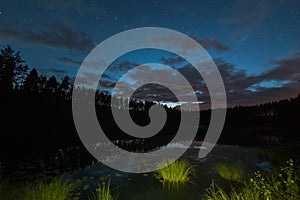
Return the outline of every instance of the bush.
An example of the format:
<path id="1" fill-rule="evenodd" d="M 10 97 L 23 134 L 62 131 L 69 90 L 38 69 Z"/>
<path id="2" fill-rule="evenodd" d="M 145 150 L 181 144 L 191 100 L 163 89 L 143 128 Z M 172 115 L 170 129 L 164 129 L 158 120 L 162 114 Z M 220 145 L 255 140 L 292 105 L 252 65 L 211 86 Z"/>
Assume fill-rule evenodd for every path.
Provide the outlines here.
<path id="1" fill-rule="evenodd" d="M 275 174 L 267 176 L 263 175 L 259 172 L 254 172 L 254 178 L 251 178 L 249 182 L 244 185 L 246 186 L 239 190 L 233 189 L 228 193 L 227 193 L 222 189 L 212 183 L 212 184 L 207 190 L 207 194 L 205 195 L 205 199 L 210 200 L 245 200 L 263 200 L 284 199 L 295 200 L 300 199 L 299 188 L 299 178 L 296 173 L 294 168 L 294 164 L 292 160 L 287 161 L 287 166 L 281 167 L 279 172 Z"/>
<path id="2" fill-rule="evenodd" d="M 221 163 L 223 164 L 218 164 L 215 168 L 218 174 L 225 179 L 231 181 L 242 182 L 244 172 L 244 168 L 240 165 L 236 164 L 227 164 Z"/>
<path id="3" fill-rule="evenodd" d="M 193 167 L 188 161 L 184 160 L 177 160 L 173 162 L 172 161 L 168 161 L 161 163 L 160 169 L 156 171 L 156 178 L 161 180 L 164 183 L 168 183 L 173 184 L 190 182 L 190 177 L 191 175 L 194 171 Z"/>
<path id="4" fill-rule="evenodd" d="M 300 198 L 299 189 L 299 180 L 296 174 L 293 161 L 290 159 L 291 160 L 287 161 L 287 166 L 283 167 L 281 167 L 279 172 L 278 173 L 268 177 L 264 176 L 259 172 L 255 172 L 255 178 L 249 180 L 253 188 L 255 193 L 256 191 L 259 195 L 260 193 L 261 198 L 269 200 L 270 199 L 287 199 L 291 200 Z"/>
<path id="5" fill-rule="evenodd" d="M 32 186 L 26 187 L 24 191 L 24 196 L 23 200 L 65 200 L 70 199 L 72 190 L 73 190 L 74 186 L 74 185 L 68 182 L 63 181 L 61 178 L 56 178 L 47 183 L 47 182 L 43 181 L 39 181 L 36 185 Z"/>
<path id="6" fill-rule="evenodd" d="M 204 198 L 208 200 L 260 200 L 260 199 L 258 194 L 253 192 L 251 189 L 245 188 L 238 190 L 232 189 L 232 191 L 228 194 L 221 188 L 220 188 L 213 183 L 212 183 L 210 187 L 207 189 L 207 193 Z"/>
<path id="7" fill-rule="evenodd" d="M 0 178 L 0 198 L 1 196 L 0 200 L 2 197 L 3 199 L 8 198 L 8 191 L 7 193 L 8 185 L 8 181 L 4 180 L 1 180 Z"/>
<path id="8" fill-rule="evenodd" d="M 96 190 L 96 194 L 94 193 L 90 194 L 89 198 L 87 199 L 92 200 L 116 200 L 117 198 L 117 196 L 113 196 L 112 193 L 110 184 L 110 180 L 108 183 L 103 182 L 102 185 L 99 184 Z"/>

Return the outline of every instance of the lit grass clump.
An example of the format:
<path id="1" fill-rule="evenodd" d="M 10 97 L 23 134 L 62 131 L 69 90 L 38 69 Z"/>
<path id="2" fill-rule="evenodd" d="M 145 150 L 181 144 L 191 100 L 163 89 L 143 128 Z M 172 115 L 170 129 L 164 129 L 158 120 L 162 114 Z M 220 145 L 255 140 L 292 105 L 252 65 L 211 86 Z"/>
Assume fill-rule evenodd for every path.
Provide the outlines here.
<path id="1" fill-rule="evenodd" d="M 193 167 L 188 161 L 184 160 L 177 160 L 173 162 L 172 161 L 168 161 L 164 162 L 160 166 L 164 168 L 160 168 L 156 173 L 156 178 L 161 180 L 163 183 L 167 183 L 174 184 L 190 182 L 190 178 L 193 172 L 194 172 Z"/>
<path id="2" fill-rule="evenodd" d="M 96 193 L 93 193 L 89 195 L 88 199 L 91 200 L 116 200 L 117 198 L 117 196 L 113 196 L 112 193 L 110 182 L 110 181 L 106 183 L 104 182 L 101 184 L 99 184 L 96 190 Z"/>
<path id="3" fill-rule="evenodd" d="M 24 198 L 21 199 L 25 200 L 66 200 L 71 198 L 71 193 L 74 187 L 74 185 L 68 182 L 64 181 L 60 178 L 56 178 L 50 181 L 51 182 L 40 181 L 35 185 L 34 186 L 26 187 L 24 190 Z"/>
<path id="4" fill-rule="evenodd" d="M 237 164 L 227 164 L 221 163 L 223 164 L 218 164 L 215 168 L 218 174 L 225 179 L 231 181 L 242 182 L 244 172 L 244 168 L 241 165 Z"/>
<path id="5" fill-rule="evenodd" d="M 228 193 L 227 194 L 224 190 L 213 183 L 212 184 L 207 190 L 207 194 L 204 197 L 204 199 L 209 200 L 261 200 L 258 194 L 254 192 L 253 191 L 252 189 L 248 188 L 243 188 L 239 190 L 232 189 L 232 191 Z"/>

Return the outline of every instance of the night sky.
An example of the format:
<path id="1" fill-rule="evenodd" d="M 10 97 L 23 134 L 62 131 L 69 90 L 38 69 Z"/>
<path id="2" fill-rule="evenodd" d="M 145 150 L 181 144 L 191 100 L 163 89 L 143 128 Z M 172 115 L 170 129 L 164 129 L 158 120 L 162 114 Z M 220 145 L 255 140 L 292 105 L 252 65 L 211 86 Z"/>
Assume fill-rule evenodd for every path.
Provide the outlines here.
<path id="1" fill-rule="evenodd" d="M 15 50 L 19 51 L 30 67 L 36 67 L 41 74 L 50 75 L 56 75 L 59 79 L 67 74 L 73 78 L 84 58 L 97 44 L 111 36 L 125 30 L 141 27 L 161 27 L 173 29 L 188 35 L 200 42 L 215 61 L 224 79 L 229 105 L 252 104 L 282 99 L 297 96 L 300 92 L 300 30 L 300 1 L 270 1 L 266 0 L 256 1 L 248 0 L 226 1 L 184 1 L 180 0 L 164 1 L 153 0 L 149 1 L 115 1 L 79 0 L 68 1 L 48 0 L 8 1 L 0 0 L 0 46 L 11 45 Z M 126 69 L 126 65 L 146 63 L 150 60 L 175 66 L 182 65 L 182 61 L 173 55 L 168 55 L 162 52 L 149 52 L 145 51 L 123 57 L 117 64 L 120 70 L 111 71 L 117 74 L 123 73 L 121 69 Z M 200 99 L 206 95 L 199 92 Z"/>

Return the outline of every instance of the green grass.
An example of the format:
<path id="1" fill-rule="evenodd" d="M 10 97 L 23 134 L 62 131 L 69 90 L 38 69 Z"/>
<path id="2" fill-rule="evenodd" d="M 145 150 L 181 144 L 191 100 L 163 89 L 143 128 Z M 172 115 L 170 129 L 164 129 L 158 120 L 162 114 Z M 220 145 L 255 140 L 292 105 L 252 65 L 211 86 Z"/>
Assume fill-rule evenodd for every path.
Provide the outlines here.
<path id="1" fill-rule="evenodd" d="M 99 184 L 96 190 L 96 193 L 91 193 L 88 198 L 90 200 L 116 200 L 117 198 L 117 196 L 113 196 L 111 188 L 110 181 L 106 183 L 104 182 L 101 184 Z"/>
<path id="2" fill-rule="evenodd" d="M 228 193 L 224 191 L 224 190 L 213 183 L 212 184 L 207 190 L 207 194 L 204 197 L 204 199 L 211 200 L 260 200 L 260 199 L 259 195 L 248 188 L 243 188 L 239 190 L 232 189 L 231 192 Z"/>
<path id="3" fill-rule="evenodd" d="M 191 175 L 192 175 L 194 171 L 193 167 L 188 161 L 184 160 L 177 160 L 173 162 L 172 161 L 168 161 L 161 163 L 160 169 L 156 171 L 156 178 L 161 180 L 164 183 L 169 183 L 174 184 L 190 182 Z"/>
<path id="4" fill-rule="evenodd" d="M 74 187 L 74 184 L 64 181 L 60 178 L 56 178 L 50 181 L 51 182 L 40 181 L 34 185 L 28 186 L 24 189 L 24 197 L 20 199 L 25 200 L 67 200 L 71 198 L 71 193 Z"/>
<path id="5" fill-rule="evenodd" d="M 243 179 L 244 169 L 241 165 L 237 164 L 228 164 L 223 163 L 216 165 L 215 169 L 218 174 L 225 179 L 230 181 L 243 182 Z"/>
<path id="6" fill-rule="evenodd" d="M 4 180 L 0 180 L 0 199 L 3 198 L 3 199 L 8 198 L 8 194 L 9 196 L 8 191 L 8 181 Z"/>
<path id="7" fill-rule="evenodd" d="M 237 190 L 232 188 L 230 192 L 227 192 L 217 186 L 213 183 L 207 190 L 207 194 L 203 197 L 208 200 L 275 200 L 279 199 L 286 200 L 300 200 L 300 183 L 299 178 L 296 174 L 293 161 L 289 160 L 285 166 L 280 168 L 280 171 L 274 174 L 268 175 L 264 175 L 259 172 L 255 172 L 253 178 L 251 178 L 249 182 L 245 183 L 241 189 Z"/>

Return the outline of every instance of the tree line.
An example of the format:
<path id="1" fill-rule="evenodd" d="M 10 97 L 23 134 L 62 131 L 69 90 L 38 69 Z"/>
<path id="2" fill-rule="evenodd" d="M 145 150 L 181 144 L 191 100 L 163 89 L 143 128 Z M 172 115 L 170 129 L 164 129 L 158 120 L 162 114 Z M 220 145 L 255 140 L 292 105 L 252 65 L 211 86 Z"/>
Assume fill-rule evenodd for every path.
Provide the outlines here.
<path id="1" fill-rule="evenodd" d="M 55 76 L 47 77 L 38 73 L 37 69 L 29 67 L 21 57 L 20 52 L 16 52 L 11 46 L 7 45 L 1 49 L 0 56 L 0 101 L 11 101 L 18 100 L 17 104 L 21 105 L 25 102 L 29 104 L 41 104 L 42 101 L 45 107 L 49 107 L 49 105 L 57 105 L 66 104 L 65 108 L 70 106 L 71 97 L 73 88 L 72 79 L 66 74 L 59 82 Z M 232 108 L 227 108 L 227 117 L 226 124 L 231 125 L 247 125 L 251 124 L 262 125 L 266 124 L 277 125 L 281 123 L 286 124 L 297 124 L 297 120 L 300 109 L 300 94 L 296 97 L 272 102 L 267 102 L 263 104 L 247 106 L 236 106 Z M 122 110 L 126 110 L 128 109 L 143 112 L 148 111 L 151 106 L 155 104 L 154 102 L 132 99 L 124 99 L 120 98 L 115 100 L 116 104 L 111 106 L 111 95 L 107 92 L 97 90 L 95 97 L 96 106 L 98 110 L 102 107 L 107 107 L 114 106 Z M 210 120 L 210 110 L 201 111 L 202 121 L 202 125 L 207 125 Z M 178 108 L 169 108 L 165 105 L 165 109 L 170 112 L 178 118 Z M 84 95 L 94 91 L 88 89 L 80 88 L 81 94 Z M 15 107 L 17 105 L 11 105 L 11 107 Z M 23 103 L 19 103 L 21 99 Z"/>
<path id="2" fill-rule="evenodd" d="M 22 160 L 30 155 L 50 153 L 56 152 L 59 149 L 74 146 L 82 146 L 73 122 L 71 99 L 73 87 L 71 78 L 67 75 L 60 80 L 53 76 L 48 77 L 38 73 L 37 69 L 29 67 L 21 57 L 20 52 L 16 52 L 11 46 L 4 46 L 0 52 L 0 156 L 0 160 L 6 160 L 11 161 Z M 219 143 L 232 143 L 239 144 L 246 137 L 240 132 L 233 133 L 230 129 L 226 130 L 227 127 L 236 126 L 242 126 L 246 127 L 251 126 L 299 126 L 300 102 L 300 95 L 293 98 L 256 105 L 250 106 L 238 106 L 227 109 L 227 114 L 224 132 L 222 133 Z M 150 121 L 148 114 L 149 108 L 156 103 L 142 100 L 117 99 L 117 104 L 111 105 L 111 97 L 109 93 L 97 90 L 95 97 L 97 114 L 101 113 L 104 119 L 98 116 L 98 120 L 108 137 L 113 140 L 120 139 L 135 139 L 125 134 L 118 128 L 113 119 L 110 106 L 114 106 L 125 111 L 129 109 L 132 117 L 135 122 L 140 125 L 147 125 Z M 171 140 L 176 132 L 180 123 L 180 113 L 177 108 L 172 109 L 165 106 L 168 116 L 166 125 L 157 136 L 155 136 L 145 142 L 143 148 L 148 145 L 151 150 L 151 144 L 164 144 Z M 200 125 L 207 126 L 210 121 L 210 110 L 201 111 Z M 280 135 L 288 139 L 295 140 L 300 139 L 299 135 L 291 131 Z M 197 139 L 201 140 L 206 135 L 205 128 L 200 128 L 198 132 Z M 251 132 L 247 141 L 256 142 L 255 138 L 256 132 Z M 87 89 L 81 88 L 82 96 L 92 91 Z M 190 115 L 193 115 L 193 111 L 188 111 Z M 125 106 L 129 104 L 129 108 Z"/>

